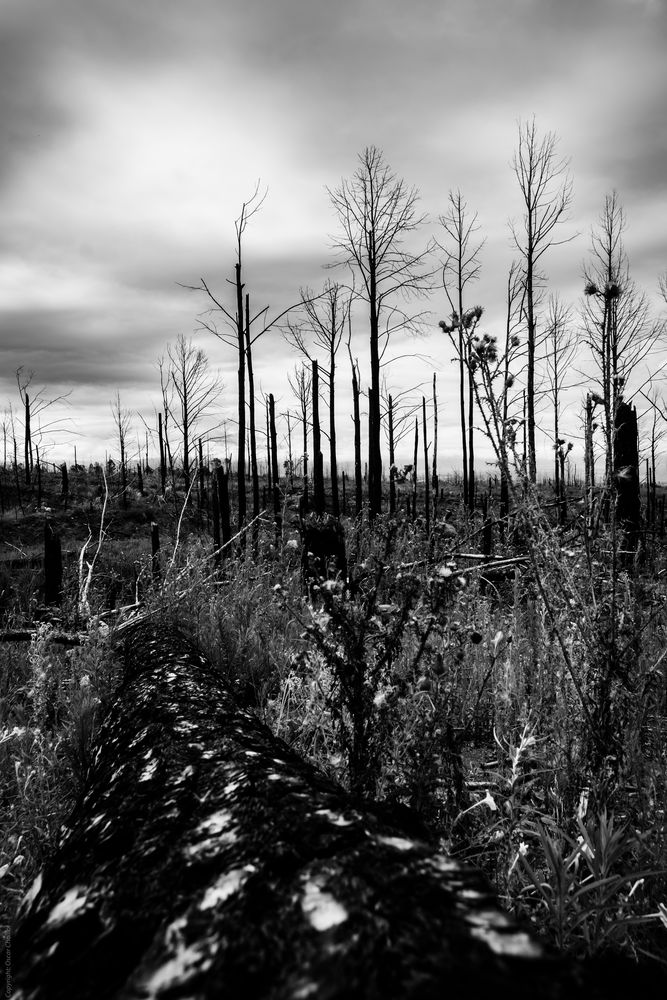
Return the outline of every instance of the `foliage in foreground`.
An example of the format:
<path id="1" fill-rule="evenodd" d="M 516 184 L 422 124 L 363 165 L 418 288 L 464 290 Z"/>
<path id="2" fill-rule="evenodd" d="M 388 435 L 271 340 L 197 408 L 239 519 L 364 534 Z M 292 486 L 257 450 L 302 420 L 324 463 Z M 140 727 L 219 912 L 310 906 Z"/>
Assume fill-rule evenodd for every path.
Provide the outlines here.
<path id="1" fill-rule="evenodd" d="M 659 565 L 612 569 L 607 536 L 580 544 L 547 528 L 535 513 L 531 523 L 515 525 L 528 539 L 530 568 L 485 585 L 477 562 L 456 557 L 450 538 L 427 537 L 419 523 L 379 519 L 372 531 L 365 521 L 345 523 L 353 592 L 332 575 L 304 594 L 296 540 L 262 531 L 257 557 L 228 561 L 218 570 L 207 546 L 197 535 L 185 536 L 163 562 L 161 579 L 151 582 L 149 557 L 138 571 L 136 553 L 121 572 L 144 581 L 144 612 L 178 620 L 222 670 L 243 702 L 253 706 L 279 735 L 358 795 L 377 797 L 390 809 L 412 806 L 446 848 L 484 868 L 508 908 L 531 919 L 539 931 L 558 946 L 585 955 L 616 947 L 637 956 L 666 951 L 667 843 L 664 812 L 666 775 L 664 666 L 665 592 Z M 0 754 L 2 922 L 8 922 L 23 891 L 52 849 L 60 823 L 84 784 L 95 722 L 118 677 L 98 621 L 89 619 L 86 644 L 67 651 L 51 642 L 45 626 L 29 646 L 3 646 Z M 461 514 L 457 550 L 471 552 L 477 543 L 480 523 Z"/>

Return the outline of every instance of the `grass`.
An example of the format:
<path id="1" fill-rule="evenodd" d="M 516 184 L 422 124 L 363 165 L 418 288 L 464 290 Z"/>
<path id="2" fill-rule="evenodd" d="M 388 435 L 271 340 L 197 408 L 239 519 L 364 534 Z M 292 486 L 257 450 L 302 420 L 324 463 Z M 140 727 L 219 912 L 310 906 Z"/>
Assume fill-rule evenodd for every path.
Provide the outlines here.
<path id="1" fill-rule="evenodd" d="M 667 793 L 667 691 L 664 644 L 667 627 L 667 561 L 657 544 L 640 566 L 617 567 L 606 530 L 593 540 L 560 532 L 529 508 L 523 536 L 531 557 L 504 580 L 484 587 L 477 560 L 458 555 L 480 550 L 480 523 L 459 512 L 457 545 L 409 519 L 343 520 L 355 592 L 351 598 L 337 580 L 320 579 L 307 597 L 303 591 L 295 524 L 288 505 L 283 537 L 276 541 L 270 523 L 261 528 L 257 558 L 227 559 L 217 571 L 201 515 L 188 515 L 177 532 L 178 509 L 137 501 L 126 516 L 116 503 L 91 582 L 89 620 L 80 618 L 76 559 L 66 565 L 64 602 L 53 628 L 85 631 L 87 642 L 69 651 L 52 642 L 52 626 L 43 624 L 29 645 L 0 645 L 0 923 L 8 924 L 24 889 L 54 847 L 60 825 L 85 783 L 96 722 L 119 676 L 106 646 L 104 622 L 113 623 L 112 609 L 142 599 L 145 607 L 179 622 L 221 670 L 242 702 L 254 708 L 279 736 L 358 795 L 378 797 L 390 807 L 412 806 L 446 848 L 484 868 L 508 909 L 531 920 L 540 935 L 575 954 L 595 954 L 611 948 L 633 955 L 664 955 L 667 938 L 667 830 L 664 810 Z M 37 573 L 33 568 L 4 603 L 4 626 L 35 621 Z M 152 580 L 147 523 L 158 512 L 163 540 L 161 581 Z M 81 481 L 81 500 L 70 500 L 71 545 L 80 547 L 87 531 L 83 512 L 91 488 Z M 41 514 L 14 516 L 16 547 L 37 546 Z M 509 540 L 496 554 L 517 555 Z"/>

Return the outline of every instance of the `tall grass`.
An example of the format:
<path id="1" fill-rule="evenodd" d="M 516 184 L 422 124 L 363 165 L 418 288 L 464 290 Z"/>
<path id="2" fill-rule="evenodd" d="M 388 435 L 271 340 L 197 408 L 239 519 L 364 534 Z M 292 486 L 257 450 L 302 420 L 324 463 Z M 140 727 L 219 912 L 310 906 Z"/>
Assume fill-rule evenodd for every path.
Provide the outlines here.
<path id="1" fill-rule="evenodd" d="M 667 942 L 664 905 L 667 899 L 666 752 L 667 691 L 664 648 L 667 584 L 659 552 L 650 566 L 618 566 L 607 531 L 589 539 L 573 522 L 568 535 L 549 523 L 537 497 L 526 493 L 500 555 L 524 555 L 525 562 L 505 579 L 485 586 L 479 561 L 457 555 L 479 551 L 480 520 L 459 514 L 457 543 L 405 518 L 345 521 L 352 587 L 337 579 L 322 579 L 306 594 L 289 530 L 277 540 L 271 525 L 261 528 L 258 552 L 214 562 L 208 538 L 186 526 L 162 553 L 161 577 L 153 578 L 149 554 L 131 540 L 123 543 L 124 559 L 104 553 L 89 593 L 92 613 L 83 646 L 66 651 L 52 643 L 48 629 L 40 630 L 29 647 L 1 646 L 0 758 L 2 919 L 8 922 L 23 889 L 55 844 L 59 826 L 86 781 L 96 722 L 119 676 L 96 616 L 109 608 L 107 576 L 113 570 L 123 583 L 117 604 L 140 597 L 144 614 L 178 623 L 222 671 L 233 690 L 287 742 L 359 796 L 380 798 L 388 808 L 413 807 L 444 847 L 484 868 L 508 908 L 532 921 L 539 932 L 560 946 L 586 955 L 618 947 L 633 955 L 664 953 Z M 74 598 L 64 614 L 76 615 Z"/>

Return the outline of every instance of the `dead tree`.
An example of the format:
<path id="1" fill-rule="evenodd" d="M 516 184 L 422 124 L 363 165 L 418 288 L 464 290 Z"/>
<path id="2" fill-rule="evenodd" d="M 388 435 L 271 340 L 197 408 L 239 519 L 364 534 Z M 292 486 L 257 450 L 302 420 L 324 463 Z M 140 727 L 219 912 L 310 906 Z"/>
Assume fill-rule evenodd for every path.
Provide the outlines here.
<path id="1" fill-rule="evenodd" d="M 62 600 L 63 584 L 63 573 L 61 543 L 59 534 L 56 530 L 53 520 L 47 518 L 44 527 L 44 605 L 60 605 Z"/>
<path id="2" fill-rule="evenodd" d="M 303 490 L 308 493 L 308 434 L 310 403 L 312 392 L 312 372 L 303 364 L 295 367 L 294 376 L 288 375 L 288 382 L 299 403 L 299 413 L 302 425 L 303 443 L 302 464 Z"/>
<path id="3" fill-rule="evenodd" d="M 301 526 L 302 544 L 302 580 L 307 591 L 315 584 L 319 584 L 325 580 L 338 579 L 346 584 L 348 580 L 348 569 L 344 530 L 338 521 L 332 517 L 323 520 L 303 521 Z"/>
<path id="4" fill-rule="evenodd" d="M 132 412 L 121 406 L 120 394 L 117 389 L 116 396 L 111 405 L 112 413 L 118 437 L 119 444 L 121 491 L 121 499 L 122 505 L 125 509 L 128 505 L 127 488 L 128 490 L 127 473 L 127 437 L 129 433 L 132 416 Z"/>
<path id="5" fill-rule="evenodd" d="M 567 512 L 567 501 L 564 475 L 566 459 L 573 446 L 562 437 L 561 414 L 562 396 L 565 390 L 573 388 L 573 384 L 569 382 L 576 353 L 576 342 L 569 326 L 569 310 L 561 304 L 557 296 L 550 296 L 546 320 L 545 357 L 547 378 L 553 410 L 554 490 L 559 523 L 565 524 Z"/>
<path id="6" fill-rule="evenodd" d="M 617 465 L 614 454 L 616 410 L 624 398 L 628 398 L 632 390 L 632 377 L 664 334 L 664 323 L 652 321 L 648 301 L 631 278 L 628 258 L 623 243 L 623 235 L 626 225 L 625 214 L 616 193 L 606 195 L 598 224 L 592 233 L 590 258 L 585 268 L 585 295 L 582 318 L 588 344 L 596 368 L 605 442 L 605 482 L 608 488 Z"/>
<path id="7" fill-rule="evenodd" d="M 70 392 L 66 393 L 49 400 L 45 396 L 45 388 L 41 388 L 31 394 L 27 393 L 34 377 L 34 371 L 27 372 L 22 365 L 15 372 L 18 389 L 22 405 L 24 424 L 24 475 L 26 485 L 30 485 L 34 465 L 33 446 L 35 442 L 33 428 L 37 425 L 37 444 L 45 432 L 54 433 L 59 433 L 65 430 L 65 419 L 60 417 L 45 421 L 42 415 L 45 410 L 68 399 Z M 6 426 L 3 424 L 5 436 L 5 449 L 4 463 L 6 467 Z M 13 416 L 11 422 L 13 426 Z"/>
<path id="8" fill-rule="evenodd" d="M 124 678 L 99 731 L 85 794 L 66 823 L 60 845 L 23 900 L 16 924 L 0 958 L 3 995 L 34 1000 L 127 1000 L 134 997 L 210 1000 L 221 996 L 258 999 L 307 997 L 400 1000 L 489 997 L 501 1000 L 601 1000 L 611 995 L 661 996 L 665 991 L 665 975 L 651 968 L 609 959 L 584 964 L 549 956 L 540 944 L 502 912 L 482 875 L 433 847 L 420 821 L 408 809 L 391 816 L 386 808 L 353 799 L 271 734 L 253 713 L 238 706 L 217 669 L 165 621 L 126 632 Z"/>
<path id="9" fill-rule="evenodd" d="M 312 360 L 312 418 L 313 440 L 313 480 L 314 508 L 319 515 L 324 513 L 325 505 L 323 459 L 321 448 L 321 430 L 319 414 L 319 373 L 317 360 Z"/>
<path id="10" fill-rule="evenodd" d="M 358 518 L 361 514 L 363 503 L 362 467 L 361 452 L 361 431 L 359 375 L 358 362 L 351 359 L 352 373 L 353 414 L 354 436 L 354 458 L 355 480 L 355 514 Z"/>
<path id="11" fill-rule="evenodd" d="M 338 284 L 327 280 L 321 295 L 317 296 L 309 290 L 301 290 L 305 322 L 287 322 L 285 332 L 285 339 L 305 356 L 312 366 L 315 354 L 324 353 L 323 362 L 318 361 L 319 370 L 327 380 L 328 388 L 330 477 L 331 481 L 331 509 L 334 516 L 339 517 L 337 441 L 335 412 L 336 398 L 336 357 L 349 316 L 351 299 L 343 300 L 342 289 Z"/>
<path id="12" fill-rule="evenodd" d="M 166 378 L 176 397 L 176 401 L 169 409 L 173 424 L 177 427 L 182 439 L 182 463 L 185 491 L 189 490 L 191 478 L 191 452 L 195 444 L 195 434 L 210 408 L 217 401 L 222 389 L 222 381 L 218 376 L 210 371 L 208 358 L 203 350 L 194 346 L 192 339 L 187 340 L 183 335 L 179 335 L 175 345 L 167 345 L 167 359 L 159 362 L 160 370 L 165 363 L 167 367 Z M 205 433 L 210 433 L 216 425 L 207 423 Z"/>
<path id="13" fill-rule="evenodd" d="M 240 215 L 235 222 L 236 248 L 235 279 L 231 283 L 235 290 L 235 311 L 227 307 L 201 277 L 199 286 L 188 286 L 197 291 L 204 291 L 211 305 L 210 314 L 212 318 L 201 321 L 201 327 L 223 342 L 236 350 L 238 359 L 237 383 L 238 387 L 238 453 L 237 458 L 238 500 L 238 527 L 241 532 L 245 521 L 247 509 L 245 476 L 246 469 L 246 367 L 251 380 L 253 371 L 253 349 L 257 341 L 285 318 L 296 305 L 291 305 L 272 319 L 268 318 L 268 306 L 259 309 L 254 315 L 250 313 L 249 297 L 246 292 L 244 310 L 244 288 L 242 262 L 243 238 L 248 222 L 261 208 L 267 193 L 260 194 L 258 183 L 252 195 L 242 206 Z M 248 405 L 254 426 L 254 384 L 248 384 Z M 254 507 L 259 508 L 258 498 L 259 490 L 256 468 L 253 474 Z M 256 441 L 251 430 L 250 439 L 250 464 L 256 452 Z M 219 329 L 214 318 L 216 313 L 227 329 Z"/>
<path id="14" fill-rule="evenodd" d="M 271 464 L 271 473 L 274 511 L 274 519 L 276 531 L 276 538 L 279 539 L 282 531 L 281 500 L 277 445 L 277 437 L 275 413 L 275 402 L 273 394 L 270 394 L 268 399 L 269 407 L 269 429 Z"/>
<path id="15" fill-rule="evenodd" d="M 333 246 L 339 253 L 338 263 L 347 265 L 354 276 L 360 279 L 355 294 L 368 306 L 370 355 L 368 480 L 369 514 L 372 519 L 382 510 L 382 469 L 381 444 L 380 373 L 382 358 L 393 333 L 416 324 L 419 317 L 408 315 L 398 303 L 411 295 L 420 295 L 431 289 L 433 273 L 429 265 L 430 245 L 424 250 L 416 253 L 406 247 L 411 234 L 420 228 L 426 218 L 417 211 L 418 193 L 392 172 L 379 149 L 372 145 L 359 155 L 359 164 L 351 179 L 343 179 L 337 189 L 328 191 L 341 228 Z"/>
<path id="16" fill-rule="evenodd" d="M 463 494 L 464 504 L 474 510 L 474 488 L 469 491 L 469 481 L 474 482 L 474 456 L 473 433 L 474 397 L 472 368 L 470 364 L 470 340 L 461 321 L 465 311 L 465 293 L 468 284 L 478 279 L 481 268 L 479 257 L 485 241 L 476 241 L 476 234 L 479 230 L 476 212 L 471 217 L 467 205 L 460 191 L 449 191 L 449 211 L 439 219 L 447 238 L 445 245 L 440 247 L 444 254 L 442 266 L 442 280 L 452 313 L 452 323 L 447 331 L 455 351 L 459 369 L 459 404 L 463 467 Z"/>
<path id="17" fill-rule="evenodd" d="M 614 479 L 616 499 L 616 512 L 617 522 L 623 533 L 623 549 L 631 553 L 636 549 L 640 534 L 641 522 L 641 506 L 639 468 L 639 451 L 637 413 L 633 405 L 620 400 L 616 408 L 615 421 L 615 439 L 614 456 L 615 460 Z"/>
<path id="18" fill-rule="evenodd" d="M 537 474 L 535 433 L 536 427 L 536 384 L 538 307 L 540 295 L 544 282 L 544 275 L 541 268 L 542 258 L 549 248 L 567 240 L 556 240 L 556 229 L 566 218 L 572 195 L 572 185 L 566 161 L 558 157 L 556 134 L 551 132 L 540 138 L 534 117 L 530 121 L 519 124 L 518 144 L 513 164 L 523 203 L 523 218 L 521 228 L 512 224 L 511 230 L 514 243 L 522 259 L 527 357 L 526 372 L 527 428 L 527 472 L 531 481 L 535 483 Z"/>

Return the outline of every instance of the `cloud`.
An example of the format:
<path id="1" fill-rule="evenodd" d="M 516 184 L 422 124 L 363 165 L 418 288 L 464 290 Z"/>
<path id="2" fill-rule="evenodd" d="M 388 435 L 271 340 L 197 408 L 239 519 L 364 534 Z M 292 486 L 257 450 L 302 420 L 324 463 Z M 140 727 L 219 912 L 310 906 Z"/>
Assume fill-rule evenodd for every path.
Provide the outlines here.
<path id="1" fill-rule="evenodd" d="M 393 170 L 421 189 L 423 208 L 432 218 L 422 237 L 435 231 L 450 188 L 460 187 L 486 238 L 481 281 L 470 294 L 485 306 L 490 327 L 502 329 L 506 274 L 512 256 L 507 219 L 521 217 L 519 191 L 510 167 L 518 120 L 535 114 L 540 131 L 556 130 L 562 155 L 571 157 L 575 186 L 570 233 L 580 233 L 574 242 L 549 253 L 544 266 L 566 300 L 577 301 L 589 234 L 607 192 L 615 187 L 628 212 L 628 249 L 638 281 L 651 284 L 667 264 L 664 237 L 654 221 L 667 211 L 665 183 L 665 5 L 647 0 L 562 0 L 414 0 L 343 0 L 333 5 L 299 0 L 233 2 L 157 0 L 5 0 L 0 15 L 0 323 L 0 356 L 7 376 L 0 393 L 12 399 L 14 367 L 26 363 L 48 384 L 74 388 L 73 398 L 85 400 L 86 426 L 93 428 L 95 398 L 104 410 L 117 385 L 149 410 L 156 385 L 154 363 L 167 342 L 196 330 L 203 300 L 179 287 L 205 277 L 219 293 L 229 296 L 234 259 L 234 220 L 259 179 L 270 189 L 264 207 L 247 229 L 243 265 L 252 302 L 279 311 L 297 298 L 299 289 L 343 274 L 324 271 L 336 222 L 325 190 L 353 172 L 364 145 L 379 144 Z M 258 345 L 257 366 L 263 387 L 288 400 L 285 374 L 296 361 L 273 333 Z M 229 387 L 223 406 L 233 415 L 234 356 L 209 337 L 207 349 Z M 448 352 L 437 335 L 425 345 L 441 372 L 443 394 L 456 393 Z M 430 378 L 429 365 L 415 361 L 396 370 L 411 384 Z M 366 365 L 366 338 L 363 315 L 355 325 L 359 358 Z M 447 312 L 444 294 L 434 294 L 433 323 Z M 412 343 L 396 341 L 397 352 L 421 353 Z"/>

